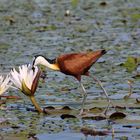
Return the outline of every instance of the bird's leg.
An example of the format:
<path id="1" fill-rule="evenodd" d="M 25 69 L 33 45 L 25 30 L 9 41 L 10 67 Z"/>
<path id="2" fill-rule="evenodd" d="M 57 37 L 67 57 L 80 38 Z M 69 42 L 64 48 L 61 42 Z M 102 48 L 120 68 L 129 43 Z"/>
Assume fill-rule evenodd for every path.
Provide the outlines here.
<path id="1" fill-rule="evenodd" d="M 80 85 L 83 91 L 82 94 L 83 92 L 83 97 L 81 111 L 80 109 L 80 114 L 81 116 L 84 111 L 84 107 L 87 96 L 87 93 L 82 83 L 80 81 Z"/>
<path id="2" fill-rule="evenodd" d="M 129 94 L 125 96 L 124 95 L 124 99 L 128 99 L 133 93 L 133 81 L 129 80 L 128 79 L 129 90 Z"/>
<path id="3" fill-rule="evenodd" d="M 100 80 L 99 80 L 95 77 L 93 77 L 95 81 L 96 81 L 103 91 L 109 103 L 110 101 L 110 100 L 108 96 L 107 92 L 103 86 Z"/>
<path id="4" fill-rule="evenodd" d="M 94 79 L 99 85 L 103 91 L 107 99 L 107 100 L 109 103 L 110 104 L 115 108 L 115 107 L 111 101 L 110 100 L 106 90 L 105 89 L 102 84 L 100 80 L 99 80 L 95 77 L 93 77 Z M 107 110 L 108 110 L 109 106 L 108 105 Z M 107 111 L 106 111 L 106 112 L 107 112 Z"/>

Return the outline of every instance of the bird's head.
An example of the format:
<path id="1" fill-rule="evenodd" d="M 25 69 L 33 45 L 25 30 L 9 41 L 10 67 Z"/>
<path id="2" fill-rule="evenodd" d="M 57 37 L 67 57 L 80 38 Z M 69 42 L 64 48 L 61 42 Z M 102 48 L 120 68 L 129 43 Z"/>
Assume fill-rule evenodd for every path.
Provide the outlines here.
<path id="1" fill-rule="evenodd" d="M 32 66 L 33 69 L 35 67 L 33 66 L 39 65 L 43 65 L 54 70 L 59 70 L 59 68 L 56 63 L 56 59 L 49 59 L 45 57 L 42 55 L 36 55 L 35 57 L 34 55 Z"/>
<path id="2" fill-rule="evenodd" d="M 35 57 L 34 55 L 32 66 L 33 67 L 37 65 L 44 65 L 47 61 L 47 60 L 44 56 L 40 55 L 36 55 Z"/>

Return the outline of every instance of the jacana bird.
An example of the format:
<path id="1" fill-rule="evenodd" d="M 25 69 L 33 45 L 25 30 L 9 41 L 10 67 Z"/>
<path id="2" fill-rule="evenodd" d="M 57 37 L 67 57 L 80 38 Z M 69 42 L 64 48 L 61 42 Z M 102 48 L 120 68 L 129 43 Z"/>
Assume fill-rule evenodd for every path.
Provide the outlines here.
<path id="1" fill-rule="evenodd" d="M 65 54 L 61 55 L 54 59 L 49 59 L 41 55 L 36 55 L 33 60 L 33 67 L 40 64 L 45 66 L 53 70 L 59 71 L 67 75 L 70 75 L 75 77 L 79 82 L 82 88 L 84 94 L 83 95 L 82 105 L 80 113 L 80 115 L 83 111 L 85 102 L 87 95 L 87 93 L 82 83 L 81 82 L 81 77 L 82 75 L 89 76 L 89 70 L 92 65 L 103 55 L 106 53 L 106 50 L 96 50 L 98 51 L 94 51 L 85 53 L 75 53 Z M 108 95 L 105 96 L 108 97 Z"/>

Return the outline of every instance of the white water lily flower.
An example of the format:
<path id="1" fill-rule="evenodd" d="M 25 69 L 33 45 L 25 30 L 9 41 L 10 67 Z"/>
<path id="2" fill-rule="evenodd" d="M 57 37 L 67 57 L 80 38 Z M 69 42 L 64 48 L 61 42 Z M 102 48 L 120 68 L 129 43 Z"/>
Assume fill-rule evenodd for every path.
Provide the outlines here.
<path id="1" fill-rule="evenodd" d="M 10 86 L 10 82 L 9 84 L 10 78 L 8 74 L 6 77 L 7 78 L 3 78 L 5 77 L 0 75 L 0 95 L 2 95 Z"/>
<path id="2" fill-rule="evenodd" d="M 11 71 L 11 80 L 16 87 L 22 91 L 25 95 L 30 96 L 34 95 L 35 92 L 38 84 L 39 77 L 41 72 L 36 65 L 36 68 L 35 66 L 33 70 L 31 67 L 31 65 L 21 65 L 23 66 L 19 66 L 19 72 L 15 70 L 15 69 L 14 67 Z"/>

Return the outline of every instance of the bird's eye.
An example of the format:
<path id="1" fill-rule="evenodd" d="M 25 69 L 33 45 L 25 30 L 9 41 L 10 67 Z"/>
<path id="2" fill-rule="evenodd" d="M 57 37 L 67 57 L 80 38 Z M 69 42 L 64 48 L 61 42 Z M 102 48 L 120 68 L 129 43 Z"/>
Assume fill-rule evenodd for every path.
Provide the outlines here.
<path id="1" fill-rule="evenodd" d="M 33 65 L 32 67 L 33 73 L 35 71 L 35 67 Z"/>

